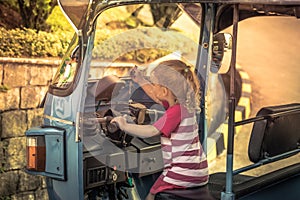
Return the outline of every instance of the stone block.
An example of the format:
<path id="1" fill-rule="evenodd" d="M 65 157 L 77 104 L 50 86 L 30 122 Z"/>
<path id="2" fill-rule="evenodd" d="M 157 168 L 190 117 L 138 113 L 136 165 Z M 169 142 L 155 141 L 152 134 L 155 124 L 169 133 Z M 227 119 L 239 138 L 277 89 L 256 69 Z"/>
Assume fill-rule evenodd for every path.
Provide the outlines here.
<path id="1" fill-rule="evenodd" d="M 2 162 L 3 164 L 5 160 L 4 159 L 4 148 L 3 143 L 0 139 L 0 173 L 1 173 L 3 169 L 2 168 Z"/>
<path id="2" fill-rule="evenodd" d="M 52 67 L 42 66 L 31 66 L 30 69 L 30 85 L 40 85 L 38 86 L 44 85 L 48 85 L 50 80 L 52 79 Z"/>
<path id="3" fill-rule="evenodd" d="M 46 178 L 44 177 L 42 177 L 42 185 L 41 185 L 44 190 L 47 186 L 46 182 Z"/>
<path id="4" fill-rule="evenodd" d="M 4 71 L 3 76 L 3 84 L 6 85 L 7 85 L 12 88 L 15 87 L 23 87 L 27 85 L 29 80 L 28 71 L 28 65 L 13 64 L 11 63 L 9 64 L 5 64 L 3 70 Z"/>
<path id="5" fill-rule="evenodd" d="M 32 108 L 37 108 L 40 102 L 40 96 L 41 88 L 39 87 L 29 86 L 31 87 L 27 87 L 21 88 L 21 106 L 19 106 L 23 109 Z"/>
<path id="6" fill-rule="evenodd" d="M 27 110 L 27 118 L 28 128 L 37 127 L 35 126 L 40 126 L 43 122 L 43 109 L 41 108 L 39 109 Z"/>
<path id="7" fill-rule="evenodd" d="M 49 200 L 48 193 L 47 194 L 47 189 L 40 189 L 42 190 L 37 190 L 35 193 L 35 198 L 38 200 Z"/>
<path id="8" fill-rule="evenodd" d="M 13 200 L 35 200 L 35 196 L 34 192 L 23 192 L 25 193 L 20 193 L 13 195 L 12 195 L 10 199 Z"/>
<path id="9" fill-rule="evenodd" d="M 32 108 L 38 108 L 43 99 L 47 91 L 48 87 L 46 86 L 34 86 L 32 87 L 25 87 L 21 89 L 21 106 L 19 106 L 23 109 Z"/>
<path id="10" fill-rule="evenodd" d="M 27 128 L 26 113 L 26 111 L 16 110 L 18 111 L 11 111 L 0 114 L 2 115 L 2 133 L 1 138 L 8 138 L 13 137 L 24 136 L 24 134 Z"/>
<path id="11" fill-rule="evenodd" d="M 0 173 L 7 171 L 4 166 L 5 166 L 5 165 L 7 158 L 5 154 L 6 148 L 7 150 L 7 145 L 8 145 L 7 141 L 3 140 L 4 141 L 1 141 L 0 145 L 1 151 L 1 155 L 0 160 L 1 158 L 0 163 Z"/>
<path id="12" fill-rule="evenodd" d="M 26 163 L 26 137 L 19 137 L 17 138 L 13 138 L 4 140 L 5 145 L 6 147 L 4 150 L 4 158 L 5 162 L 3 164 L 5 170 L 9 170 L 22 169 L 25 167 Z"/>
<path id="13" fill-rule="evenodd" d="M 18 182 L 19 180 L 19 176 L 18 171 L 8 171 L 10 172 L 1 173 L 0 178 L 0 197 L 7 196 L 12 194 L 16 194 L 17 190 Z"/>
<path id="14" fill-rule="evenodd" d="M 13 109 L 17 109 L 19 108 L 20 100 L 20 89 L 18 88 L 12 88 L 5 92 L 0 92 L 0 111 L 4 111 Z"/>
<path id="15" fill-rule="evenodd" d="M 1 142 L 2 134 L 2 114 L 0 114 L 0 140 Z M 0 113 L 1 113 L 1 112 L 0 111 Z"/>
<path id="16" fill-rule="evenodd" d="M 34 176 L 26 173 L 22 171 L 20 171 L 19 174 L 19 184 L 18 188 L 19 192 L 23 192 L 32 190 L 36 190 L 41 186 L 42 182 L 41 177 L 39 176 Z"/>
<path id="17" fill-rule="evenodd" d="M 2 80 L 3 78 L 3 72 L 4 64 L 2 63 L 0 63 L 0 84 L 4 81 Z"/>

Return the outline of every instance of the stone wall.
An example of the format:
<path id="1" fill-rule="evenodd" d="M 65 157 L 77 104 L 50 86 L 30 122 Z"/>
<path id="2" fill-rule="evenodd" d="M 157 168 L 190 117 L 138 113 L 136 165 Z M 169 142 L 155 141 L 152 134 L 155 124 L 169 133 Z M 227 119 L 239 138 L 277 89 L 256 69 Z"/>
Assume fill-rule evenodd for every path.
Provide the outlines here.
<path id="1" fill-rule="evenodd" d="M 26 144 L 25 131 L 32 127 L 42 125 L 42 119 L 43 109 L 39 106 L 55 73 L 60 62 L 59 60 L 34 59 L 12 58 L 0 58 L 0 199 L 20 199 L 29 200 L 27 199 L 37 200 L 48 199 L 44 177 L 36 176 L 32 176 L 24 172 L 26 161 Z"/>

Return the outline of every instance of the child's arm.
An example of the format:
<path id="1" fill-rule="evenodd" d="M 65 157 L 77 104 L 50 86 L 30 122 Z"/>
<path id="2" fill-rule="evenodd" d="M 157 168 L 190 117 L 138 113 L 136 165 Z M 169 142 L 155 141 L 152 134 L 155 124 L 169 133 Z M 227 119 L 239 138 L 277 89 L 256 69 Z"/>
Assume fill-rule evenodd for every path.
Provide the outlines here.
<path id="1" fill-rule="evenodd" d="M 131 76 L 132 80 L 140 85 L 144 91 L 151 99 L 157 103 L 162 104 L 160 100 L 156 97 L 153 85 L 147 80 L 143 77 L 142 73 L 138 68 L 137 70 L 137 66 L 135 66 L 131 71 Z"/>
<path id="2" fill-rule="evenodd" d="M 117 117 L 116 117 L 111 120 L 111 123 L 116 122 L 121 130 L 122 130 L 128 133 L 133 136 L 136 136 L 142 138 L 146 138 L 161 134 L 160 133 L 159 130 L 154 127 L 155 126 L 149 125 L 143 125 L 131 124 L 127 123 L 125 118 L 121 116 Z"/>

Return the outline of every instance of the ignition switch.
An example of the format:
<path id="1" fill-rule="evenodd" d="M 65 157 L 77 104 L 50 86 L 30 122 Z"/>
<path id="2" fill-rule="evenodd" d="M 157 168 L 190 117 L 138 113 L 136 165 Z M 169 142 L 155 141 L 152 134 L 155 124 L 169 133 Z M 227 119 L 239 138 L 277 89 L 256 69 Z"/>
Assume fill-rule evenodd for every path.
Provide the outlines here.
<path id="1" fill-rule="evenodd" d="M 112 171 L 109 177 L 113 182 L 116 182 L 118 178 L 118 176 L 116 172 L 114 171 Z"/>

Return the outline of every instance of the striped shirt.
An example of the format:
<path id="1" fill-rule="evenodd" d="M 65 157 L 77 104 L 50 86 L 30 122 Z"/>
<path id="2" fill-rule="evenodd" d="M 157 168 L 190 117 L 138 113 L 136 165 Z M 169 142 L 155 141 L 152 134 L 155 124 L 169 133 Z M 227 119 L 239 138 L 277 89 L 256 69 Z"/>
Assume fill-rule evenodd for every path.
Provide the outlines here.
<path id="1" fill-rule="evenodd" d="M 205 185 L 208 181 L 208 169 L 206 157 L 199 140 L 198 131 L 198 127 L 195 113 L 189 113 L 187 109 L 183 106 L 177 104 L 167 109 L 167 110 L 162 117 L 152 125 L 155 127 L 161 132 L 161 141 L 164 164 L 164 169 L 162 174 L 151 189 L 151 193 L 155 194 L 166 189 L 182 188 L 195 187 Z"/>

